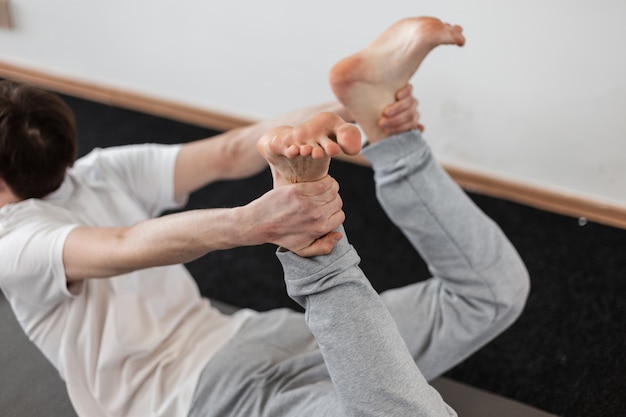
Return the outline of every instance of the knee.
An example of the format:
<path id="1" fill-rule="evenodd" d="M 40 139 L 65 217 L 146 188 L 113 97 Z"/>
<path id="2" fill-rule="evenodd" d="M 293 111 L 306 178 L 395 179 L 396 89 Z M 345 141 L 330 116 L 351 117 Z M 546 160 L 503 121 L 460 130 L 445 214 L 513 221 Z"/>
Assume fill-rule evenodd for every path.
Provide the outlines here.
<path id="1" fill-rule="evenodd" d="M 495 319 L 506 326 L 512 324 L 522 313 L 525 307 L 530 291 L 530 279 L 529 274 L 523 262 L 520 260 L 513 265 L 509 264 L 509 269 L 504 274 L 501 285 L 499 287 L 495 299 L 497 307 L 496 315 Z"/>

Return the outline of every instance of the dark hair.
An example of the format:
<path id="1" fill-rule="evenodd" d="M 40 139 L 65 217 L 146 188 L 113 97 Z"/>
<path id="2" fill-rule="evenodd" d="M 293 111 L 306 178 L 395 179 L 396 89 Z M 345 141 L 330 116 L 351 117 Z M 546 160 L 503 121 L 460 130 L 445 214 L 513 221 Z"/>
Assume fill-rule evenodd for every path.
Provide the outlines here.
<path id="1" fill-rule="evenodd" d="M 77 154 L 77 136 L 74 115 L 66 103 L 56 95 L 40 89 L 8 81 L 0 81 L 0 176 L 6 183 L 14 194 L 20 199 L 41 198 L 54 191 L 61 185 L 68 167 L 72 166 Z"/>

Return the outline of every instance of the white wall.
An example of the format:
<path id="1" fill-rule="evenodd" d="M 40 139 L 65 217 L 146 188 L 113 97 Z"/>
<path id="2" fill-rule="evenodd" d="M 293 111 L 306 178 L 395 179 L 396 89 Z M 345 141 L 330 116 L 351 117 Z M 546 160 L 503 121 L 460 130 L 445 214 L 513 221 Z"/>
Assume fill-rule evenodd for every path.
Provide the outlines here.
<path id="1" fill-rule="evenodd" d="M 428 137 L 440 160 L 620 206 L 626 207 L 626 23 L 626 0 L 599 0 L 592 2 L 565 0 L 474 0 L 388 0 L 381 2 L 322 0 L 313 2 L 236 0 L 221 2 L 181 0 L 11 0 L 16 28 L 11 31 L 0 29 L 0 60 L 60 75 L 218 110 L 245 117 L 260 118 L 332 98 L 325 75 L 336 60 L 360 48 L 397 19 L 411 15 L 434 15 L 463 25 L 469 43 L 463 48 L 444 47 L 431 54 L 414 80 Z"/>

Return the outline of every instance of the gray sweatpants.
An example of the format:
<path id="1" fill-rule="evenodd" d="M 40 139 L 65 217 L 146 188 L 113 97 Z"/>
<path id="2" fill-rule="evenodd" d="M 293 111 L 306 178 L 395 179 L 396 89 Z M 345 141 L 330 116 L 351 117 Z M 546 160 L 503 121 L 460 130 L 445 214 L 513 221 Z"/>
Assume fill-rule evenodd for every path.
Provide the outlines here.
<path id="1" fill-rule="evenodd" d="M 417 130 L 391 137 L 365 148 L 361 153 L 372 162 L 379 201 L 391 219 L 403 232 L 428 264 L 433 275 L 431 279 L 378 295 L 357 265 L 360 259 L 345 237 L 338 243 L 330 255 L 311 258 L 301 258 L 289 252 L 278 251 L 277 255 L 283 266 L 288 294 L 305 308 L 305 314 L 284 310 L 261 313 L 246 323 L 238 334 L 205 367 L 195 394 L 190 417 L 227 416 L 443 416 L 456 415 L 427 382 L 455 365 L 497 335 L 515 320 L 522 310 L 529 288 L 527 273 L 515 250 L 497 226 L 479 210 L 437 164 Z"/>

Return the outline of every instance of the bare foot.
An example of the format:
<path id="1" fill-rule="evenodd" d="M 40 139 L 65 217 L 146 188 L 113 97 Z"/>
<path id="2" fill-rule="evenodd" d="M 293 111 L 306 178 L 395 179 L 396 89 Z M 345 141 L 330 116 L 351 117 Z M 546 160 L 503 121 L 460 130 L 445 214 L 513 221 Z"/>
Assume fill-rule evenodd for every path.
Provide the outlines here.
<path id="1" fill-rule="evenodd" d="M 377 125 L 384 108 L 394 102 L 396 92 L 407 84 L 429 52 L 439 45 L 448 44 L 462 46 L 465 42 L 461 27 L 449 25 L 431 17 L 418 17 L 404 19 L 394 24 L 363 50 L 340 61 L 331 69 L 329 78 L 332 89 L 339 100 L 362 127 L 370 142 L 376 142 L 388 135 Z"/>
<path id="2" fill-rule="evenodd" d="M 275 187 L 292 183 L 316 181 L 327 175 L 331 157 L 343 152 L 349 155 L 355 155 L 360 151 L 361 143 L 360 133 L 357 127 L 345 121 L 333 113 L 320 113 L 304 123 L 296 127 L 279 127 L 272 130 L 261 137 L 257 143 L 257 148 L 259 152 L 269 163 L 272 173 Z"/>

